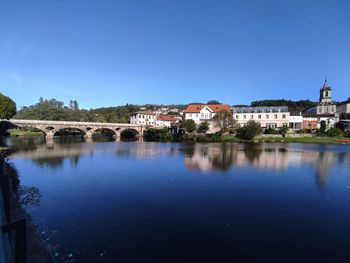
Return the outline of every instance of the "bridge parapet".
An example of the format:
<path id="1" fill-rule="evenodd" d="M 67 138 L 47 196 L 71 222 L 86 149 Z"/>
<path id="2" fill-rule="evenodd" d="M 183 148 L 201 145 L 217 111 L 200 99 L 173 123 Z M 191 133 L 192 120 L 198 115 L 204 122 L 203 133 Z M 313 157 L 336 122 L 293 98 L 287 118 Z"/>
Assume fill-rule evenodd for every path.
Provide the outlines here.
<path id="1" fill-rule="evenodd" d="M 143 125 L 139 125 L 123 123 L 113 123 L 91 122 L 82 122 L 60 121 L 32 120 L 10 119 L 12 120 L 3 120 L 11 123 L 21 128 L 33 128 L 41 130 L 45 134 L 46 138 L 53 138 L 55 133 L 62 129 L 76 129 L 80 130 L 84 133 L 86 138 L 91 138 L 94 132 L 98 130 L 105 129 L 112 130 L 116 137 L 120 137 L 122 132 L 126 130 L 133 130 L 137 132 L 141 136 L 143 136 L 144 129 L 145 129 Z"/>

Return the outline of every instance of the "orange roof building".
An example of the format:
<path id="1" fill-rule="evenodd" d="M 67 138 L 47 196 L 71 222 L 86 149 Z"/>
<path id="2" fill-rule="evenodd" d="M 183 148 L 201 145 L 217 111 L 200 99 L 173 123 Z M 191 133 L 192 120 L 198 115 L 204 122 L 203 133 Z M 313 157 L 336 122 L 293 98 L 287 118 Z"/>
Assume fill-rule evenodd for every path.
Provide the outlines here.
<path id="1" fill-rule="evenodd" d="M 204 104 L 191 104 L 186 107 L 186 108 L 184 112 L 185 118 L 185 120 L 191 119 L 195 121 L 196 125 L 202 122 L 211 120 L 216 114 L 218 112 L 222 110 L 225 110 L 230 112 L 230 106 L 226 104 L 208 104 L 210 105 Z"/>

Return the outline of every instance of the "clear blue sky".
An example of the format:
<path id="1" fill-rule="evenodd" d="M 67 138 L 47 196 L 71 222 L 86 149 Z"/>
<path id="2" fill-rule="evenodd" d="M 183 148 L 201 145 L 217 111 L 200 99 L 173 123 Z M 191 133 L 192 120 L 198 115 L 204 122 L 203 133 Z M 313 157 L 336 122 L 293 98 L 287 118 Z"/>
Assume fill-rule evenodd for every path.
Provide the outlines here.
<path id="1" fill-rule="evenodd" d="M 318 92 L 326 76 L 333 89 L 334 100 L 344 100 L 350 97 L 350 1 L 294 0 L 245 0 L 239 1 L 171 0 L 112 0 L 79 0 L 0 0 L 0 91 L 14 99 L 19 107 L 36 103 L 40 97 L 57 99 L 66 102 L 75 98 L 83 108 L 122 105 L 126 103 L 142 104 L 147 103 L 174 103 L 205 102 L 210 99 L 216 99 L 229 104 L 249 103 L 258 99 L 318 99 Z"/>

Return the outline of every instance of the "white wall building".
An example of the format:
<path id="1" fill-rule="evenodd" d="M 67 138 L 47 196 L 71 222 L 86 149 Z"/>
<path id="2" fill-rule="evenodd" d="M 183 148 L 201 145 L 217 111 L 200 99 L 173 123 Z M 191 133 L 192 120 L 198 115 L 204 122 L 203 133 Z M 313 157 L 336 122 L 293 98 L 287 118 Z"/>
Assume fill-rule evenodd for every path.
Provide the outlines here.
<path id="1" fill-rule="evenodd" d="M 200 124 L 202 122 L 208 121 L 212 119 L 216 114 L 218 112 L 222 110 L 225 110 L 230 111 L 230 106 L 225 104 L 214 104 L 210 105 L 200 104 L 191 104 L 189 105 L 188 105 L 184 112 L 185 116 L 185 120 L 189 120 L 190 119 L 194 120 L 196 124 Z"/>
<path id="2" fill-rule="evenodd" d="M 138 111 L 140 112 L 136 112 L 130 115 L 130 124 L 145 125 L 150 126 L 154 126 L 156 121 L 156 115 L 154 112 L 150 111 Z"/>
<path id="3" fill-rule="evenodd" d="M 288 111 L 288 107 L 284 106 L 278 107 L 232 107 L 232 111 L 233 117 L 236 120 L 239 127 L 243 127 L 248 121 L 252 120 L 260 123 L 262 128 L 274 128 L 274 129 L 283 127 L 283 125 L 289 126 L 289 120 L 290 112 Z"/>
<path id="4" fill-rule="evenodd" d="M 294 130 L 299 130 L 303 129 L 303 116 L 300 114 L 296 115 L 290 115 L 289 118 L 289 129 Z"/>
<path id="5" fill-rule="evenodd" d="M 155 123 L 155 126 L 160 127 L 167 127 L 169 128 L 174 126 L 179 123 L 181 118 L 179 117 L 172 116 L 168 115 L 160 115 L 162 116 L 158 116 Z"/>

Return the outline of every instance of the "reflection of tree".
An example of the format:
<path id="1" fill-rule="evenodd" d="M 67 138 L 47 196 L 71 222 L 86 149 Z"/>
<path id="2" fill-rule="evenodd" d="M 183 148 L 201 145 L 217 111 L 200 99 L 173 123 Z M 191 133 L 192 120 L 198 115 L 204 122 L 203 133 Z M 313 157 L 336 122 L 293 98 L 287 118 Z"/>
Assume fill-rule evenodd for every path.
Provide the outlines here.
<path id="1" fill-rule="evenodd" d="M 22 205 L 30 206 L 35 205 L 39 205 L 40 203 L 41 196 L 42 196 L 39 188 L 32 186 L 24 186 L 20 185 L 20 182 L 19 175 L 18 171 L 12 163 L 7 162 L 5 163 L 7 172 L 10 177 L 11 181 L 12 190 Z"/>
<path id="2" fill-rule="evenodd" d="M 247 160 L 251 163 L 252 163 L 256 160 L 259 160 L 260 157 L 262 152 L 263 152 L 260 146 L 261 145 L 251 144 L 246 144 L 244 148 L 244 153 Z"/>
<path id="3" fill-rule="evenodd" d="M 221 144 L 220 150 L 218 154 L 214 156 L 212 162 L 214 170 L 215 169 L 223 170 L 223 171 L 227 170 L 231 167 L 233 163 L 234 149 L 232 145 L 233 144 L 222 143 L 224 144 Z"/>
<path id="4" fill-rule="evenodd" d="M 42 167 L 46 167 L 45 166 L 52 168 L 57 168 L 62 166 L 65 158 L 64 156 L 59 156 L 61 157 L 47 157 L 32 159 L 36 164 Z"/>
<path id="5" fill-rule="evenodd" d="M 37 149 L 39 147 L 37 146 L 44 145 L 45 143 L 45 138 L 41 137 L 23 137 L 19 138 L 12 138 L 8 141 L 8 145 L 11 149 L 12 150 L 16 152 L 19 151 L 23 152 L 26 151 L 33 151 Z"/>
<path id="6" fill-rule="evenodd" d="M 323 152 L 321 152 L 316 155 L 318 155 L 314 165 L 316 169 L 316 179 L 318 184 L 321 188 L 325 186 L 327 182 L 327 179 L 334 164 L 335 164 L 336 158 L 337 153 L 331 152 L 327 153 Z"/>

